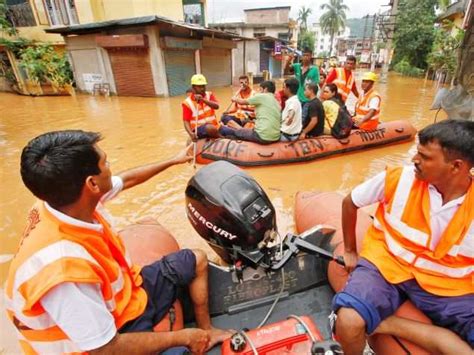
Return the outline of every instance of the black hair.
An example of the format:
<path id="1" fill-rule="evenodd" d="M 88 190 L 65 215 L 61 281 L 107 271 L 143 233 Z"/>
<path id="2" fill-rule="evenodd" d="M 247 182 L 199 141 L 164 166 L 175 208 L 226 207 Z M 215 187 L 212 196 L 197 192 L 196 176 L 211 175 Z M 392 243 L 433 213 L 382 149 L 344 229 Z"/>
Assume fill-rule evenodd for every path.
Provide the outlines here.
<path id="1" fill-rule="evenodd" d="M 46 133 L 31 140 L 24 148 L 21 155 L 21 173 L 22 179 L 27 188 L 38 198 L 57 208 L 76 202 L 79 198 L 87 177 L 101 173 L 98 164 L 100 157 L 94 145 L 102 139 L 100 133 L 77 130 L 65 130 Z"/>
<path id="2" fill-rule="evenodd" d="M 302 51 L 302 53 L 311 53 L 312 56 L 313 52 L 309 47 L 304 47 Z"/>
<path id="3" fill-rule="evenodd" d="M 346 57 L 346 61 L 353 61 L 355 63 L 357 62 L 356 57 L 353 55 L 349 55 Z"/>
<path id="4" fill-rule="evenodd" d="M 299 88 L 299 81 L 295 78 L 289 78 L 284 81 L 284 86 L 294 95 L 296 95 Z"/>
<path id="5" fill-rule="evenodd" d="M 330 84 L 326 84 L 326 86 L 333 94 L 334 92 L 334 98 L 342 103 L 343 102 L 342 97 L 338 91 L 338 89 L 337 85 L 333 83 L 328 83 Z"/>
<path id="6" fill-rule="evenodd" d="M 241 75 L 239 78 L 239 80 L 247 79 L 245 80 L 249 81 L 249 77 L 246 75 Z"/>
<path id="7" fill-rule="evenodd" d="M 425 145 L 431 142 L 436 142 L 442 147 L 446 161 L 460 158 L 470 163 L 471 167 L 474 166 L 474 122 L 468 121 L 448 119 L 428 126 L 422 129 L 418 134 L 420 144 Z"/>
<path id="8" fill-rule="evenodd" d="M 316 83 L 312 82 L 310 82 L 305 85 L 306 89 L 307 88 L 311 91 L 316 95 L 317 95 L 319 88 L 319 87 Z"/>
<path id="9" fill-rule="evenodd" d="M 273 81 L 262 81 L 264 82 L 260 83 L 260 87 L 263 89 L 268 89 L 266 90 L 270 93 L 275 93 L 275 85 Z"/>

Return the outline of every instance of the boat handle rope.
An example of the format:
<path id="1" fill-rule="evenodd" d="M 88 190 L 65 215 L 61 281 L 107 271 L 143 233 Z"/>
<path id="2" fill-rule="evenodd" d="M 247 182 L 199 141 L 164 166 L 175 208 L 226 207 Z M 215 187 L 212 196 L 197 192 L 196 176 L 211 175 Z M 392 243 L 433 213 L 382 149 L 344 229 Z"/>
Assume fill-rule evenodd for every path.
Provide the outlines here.
<path id="1" fill-rule="evenodd" d="M 395 131 L 398 133 L 403 133 L 404 132 L 404 128 L 402 127 L 398 127 L 400 128 L 396 128 Z"/>
<path id="2" fill-rule="evenodd" d="M 269 158 L 273 157 L 274 153 L 275 152 L 268 153 L 270 154 L 266 154 L 258 152 L 256 153 L 261 157 L 265 158 Z"/>
<path id="3" fill-rule="evenodd" d="M 338 140 L 341 144 L 345 145 L 349 143 L 350 143 L 350 139 L 338 139 Z"/>

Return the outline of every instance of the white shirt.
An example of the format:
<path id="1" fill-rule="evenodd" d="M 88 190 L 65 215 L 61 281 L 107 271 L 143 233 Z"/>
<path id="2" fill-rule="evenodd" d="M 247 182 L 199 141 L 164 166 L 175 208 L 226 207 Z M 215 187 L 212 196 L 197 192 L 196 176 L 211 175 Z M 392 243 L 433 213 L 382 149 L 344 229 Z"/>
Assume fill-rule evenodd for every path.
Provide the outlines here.
<path id="1" fill-rule="evenodd" d="M 442 206 L 442 196 L 433 185 L 429 184 L 430 212 L 430 226 L 432 235 L 430 248 L 433 250 L 437 245 L 443 233 L 459 207 L 463 202 L 465 198 L 465 195 L 462 196 L 449 202 Z M 384 201 L 385 181 L 386 172 L 384 171 L 354 188 L 352 191 L 351 196 L 353 202 L 358 208 Z M 411 167 L 405 167 L 409 169 Z"/>
<path id="2" fill-rule="evenodd" d="M 88 283 L 78 283 L 66 282 L 58 285 L 53 288 L 41 298 L 40 302 L 45 311 L 55 322 L 68 337 L 82 351 L 87 351 L 99 348 L 105 345 L 114 337 L 117 332 L 114 318 L 108 309 L 102 296 L 100 284 Z M 60 212 L 45 203 L 46 208 L 57 218 L 66 223 L 100 232 L 103 230 L 101 225 L 97 223 L 89 223 L 75 219 Z M 112 189 L 102 197 L 100 204 L 113 199 L 123 188 L 123 182 L 121 178 L 117 176 L 112 176 Z"/>
<path id="3" fill-rule="evenodd" d="M 285 104 L 285 107 L 282 113 L 282 119 L 281 132 L 291 135 L 293 135 L 301 133 L 302 127 L 302 107 L 297 95 L 294 95 L 288 99 Z M 288 124 L 290 117 L 293 117 L 291 124 Z"/>
<path id="4" fill-rule="evenodd" d="M 380 98 L 378 97 L 374 97 L 369 100 L 369 105 L 368 103 L 369 109 L 371 109 L 378 110 L 380 105 Z"/>

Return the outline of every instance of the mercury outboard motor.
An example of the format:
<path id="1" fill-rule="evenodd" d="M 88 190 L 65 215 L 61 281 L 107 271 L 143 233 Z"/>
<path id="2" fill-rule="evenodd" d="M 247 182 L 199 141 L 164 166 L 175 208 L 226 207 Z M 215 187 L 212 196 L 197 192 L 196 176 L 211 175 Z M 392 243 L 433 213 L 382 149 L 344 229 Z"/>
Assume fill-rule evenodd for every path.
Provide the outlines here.
<path id="1" fill-rule="evenodd" d="M 223 161 L 217 161 L 200 170 L 191 178 L 186 189 L 186 209 L 188 218 L 198 233 L 205 239 L 224 261 L 233 264 L 241 262 L 246 265 L 269 265 L 270 261 L 266 248 L 267 243 L 272 240 L 276 229 L 275 210 L 267 195 L 254 179 L 233 164 Z"/>

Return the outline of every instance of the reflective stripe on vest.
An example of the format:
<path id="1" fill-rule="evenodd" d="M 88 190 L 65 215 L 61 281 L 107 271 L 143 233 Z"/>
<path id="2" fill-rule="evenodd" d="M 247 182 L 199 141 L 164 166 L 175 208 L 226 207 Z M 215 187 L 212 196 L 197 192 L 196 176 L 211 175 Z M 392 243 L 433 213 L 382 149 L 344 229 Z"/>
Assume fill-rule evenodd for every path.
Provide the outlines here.
<path id="1" fill-rule="evenodd" d="M 474 190 L 472 183 L 464 200 L 443 232 L 441 238 L 436 246 L 431 246 L 429 206 L 429 188 L 427 183 L 416 179 L 413 167 L 407 167 L 403 169 L 388 169 L 385 184 L 385 201 L 379 204 L 373 223 L 373 228 L 369 229 L 364 240 L 361 256 L 374 263 L 389 282 L 398 283 L 412 278 L 416 278 L 421 287 L 429 292 L 443 296 L 455 296 L 474 292 L 474 286 L 472 282 L 472 275 L 474 271 Z"/>
<path id="2" fill-rule="evenodd" d="M 237 111 L 241 111 L 249 115 L 254 116 L 255 114 L 255 107 L 251 105 L 243 105 L 236 103 L 236 105 Z M 243 92 L 239 92 L 239 95 L 241 99 L 245 100 L 249 98 L 254 96 L 255 93 L 253 89 L 251 89 L 249 94 L 247 95 L 246 96 Z"/>
<path id="3" fill-rule="evenodd" d="M 336 72 L 336 79 L 332 82 L 338 87 L 338 91 L 342 98 L 344 102 L 348 99 L 347 98 L 352 90 L 352 89 L 354 82 L 354 76 L 352 72 L 349 78 L 349 81 L 346 77 L 346 73 L 344 68 L 335 68 Z"/>
<path id="4" fill-rule="evenodd" d="M 192 99 L 190 95 L 185 99 L 184 103 L 192 112 L 193 118 L 190 122 L 191 127 L 194 131 L 197 122 L 197 127 L 201 126 L 205 124 L 209 123 L 217 127 L 218 123 L 215 113 L 214 109 L 207 105 L 203 103 L 198 103 Z M 206 100 L 210 100 L 211 93 L 206 91 Z"/>
<path id="5" fill-rule="evenodd" d="M 355 105 L 355 109 L 356 117 L 360 117 L 361 118 L 368 114 L 371 109 L 369 106 L 370 100 L 375 97 L 379 99 L 379 105 L 375 112 L 374 116 L 371 117 L 371 120 L 379 120 L 380 116 L 380 110 L 381 98 L 379 94 L 372 89 L 369 92 L 365 93 L 362 97 L 358 99 Z"/>
<path id="6" fill-rule="evenodd" d="M 142 280 L 137 266 L 129 266 L 123 243 L 104 218 L 96 210 L 94 217 L 102 227 L 102 231 L 83 228 L 60 221 L 45 208 L 43 202 L 39 202 L 31 211 L 29 221 L 36 221 L 28 227 L 22 239 L 20 248 L 11 265 L 5 291 L 6 308 L 9 317 L 15 326 L 18 333 L 22 347 L 26 351 L 33 349 L 39 353 L 75 352 L 79 351 L 41 306 L 41 297 L 54 287 L 65 282 L 83 282 L 101 285 L 100 289 L 106 306 L 114 318 L 116 327 L 119 328 L 128 321 L 137 317 L 144 312 L 147 300 L 146 292 L 140 287 Z"/>

